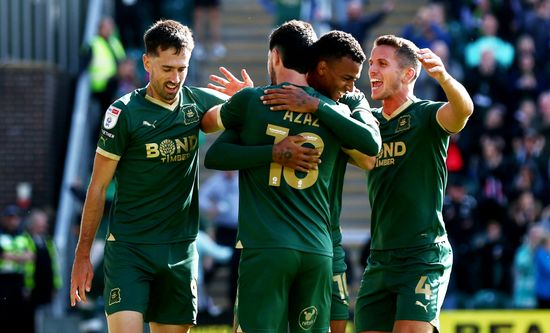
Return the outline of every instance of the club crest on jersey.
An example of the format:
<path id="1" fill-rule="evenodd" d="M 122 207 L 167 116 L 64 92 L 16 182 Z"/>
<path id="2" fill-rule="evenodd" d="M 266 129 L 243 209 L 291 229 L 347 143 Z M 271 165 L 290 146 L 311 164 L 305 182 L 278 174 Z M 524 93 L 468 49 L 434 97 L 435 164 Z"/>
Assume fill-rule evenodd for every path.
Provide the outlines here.
<path id="1" fill-rule="evenodd" d="M 184 124 L 187 125 L 198 122 L 200 120 L 198 112 L 197 112 L 195 104 L 189 104 L 191 105 L 186 105 L 182 106 L 182 110 L 181 111 L 183 115 L 184 119 Z"/>
<path id="2" fill-rule="evenodd" d="M 105 129 L 110 129 L 114 128 L 118 120 L 118 118 L 122 110 L 112 106 L 106 112 L 104 120 L 103 125 Z"/>
<path id="3" fill-rule="evenodd" d="M 396 133 L 399 132 L 401 132 L 410 129 L 410 125 L 411 121 L 410 115 L 402 115 L 397 121 Z"/>

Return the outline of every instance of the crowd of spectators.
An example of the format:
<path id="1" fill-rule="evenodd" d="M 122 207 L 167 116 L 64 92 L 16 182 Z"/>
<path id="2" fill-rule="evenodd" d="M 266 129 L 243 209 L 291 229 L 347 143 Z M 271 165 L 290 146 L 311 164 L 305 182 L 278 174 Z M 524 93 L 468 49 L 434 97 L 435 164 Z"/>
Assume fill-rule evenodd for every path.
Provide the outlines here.
<path id="1" fill-rule="evenodd" d="M 401 31 L 402 36 L 411 39 L 420 47 L 431 47 L 444 61 L 448 70 L 462 81 L 474 100 L 475 112 L 464 131 L 452 137 L 447 160 L 449 179 L 443 212 L 451 242 L 455 251 L 455 261 L 446 308 L 547 308 L 550 297 L 550 258 L 547 245 L 550 235 L 550 81 L 550 0 L 523 0 L 500 1 L 479 0 L 475 1 L 434 1 L 419 9 L 415 20 Z M 421 77 L 417 83 L 418 98 L 441 99 L 442 93 L 431 79 Z"/>

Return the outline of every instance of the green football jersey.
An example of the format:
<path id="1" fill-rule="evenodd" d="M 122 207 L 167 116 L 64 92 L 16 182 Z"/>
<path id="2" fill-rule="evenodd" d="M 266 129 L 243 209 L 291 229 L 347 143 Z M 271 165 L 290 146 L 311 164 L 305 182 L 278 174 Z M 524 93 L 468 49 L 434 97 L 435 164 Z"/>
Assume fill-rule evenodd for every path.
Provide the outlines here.
<path id="1" fill-rule="evenodd" d="M 179 96 L 179 102 L 172 107 L 147 97 L 145 88 L 139 89 L 120 98 L 106 112 L 99 137 L 97 153 L 119 161 L 114 176 L 116 191 L 109 217 L 109 232 L 117 240 L 138 243 L 167 243 L 194 239 L 198 231 L 198 146 L 200 122 L 205 112 L 211 107 L 223 102 L 226 96 L 210 89 L 195 88 L 183 86 Z"/>
<path id="2" fill-rule="evenodd" d="M 306 145 L 320 149 L 322 162 L 317 170 L 312 170 L 307 173 L 302 173 L 275 163 L 266 164 L 252 168 L 240 170 L 239 177 L 240 187 L 238 244 L 245 248 L 288 248 L 310 253 L 332 256 L 330 192 L 330 184 L 333 166 L 340 151 L 341 144 L 329 127 L 322 123 L 315 114 L 286 111 L 274 112 L 259 99 L 267 87 L 243 89 L 222 106 L 221 115 L 224 126 L 229 129 L 236 129 L 239 133 L 240 142 L 248 146 L 275 144 L 290 135 L 303 135 L 307 140 Z M 318 93 L 312 88 L 304 87 L 305 91 L 329 105 L 336 105 L 336 103 Z M 348 107 L 342 108 L 342 112 L 349 112 Z"/>
<path id="3" fill-rule="evenodd" d="M 340 222 L 340 217 L 342 205 L 342 194 L 345 177 L 345 173 L 349 159 L 348 155 L 342 151 L 340 151 L 332 172 L 332 187 L 330 191 L 332 200 L 331 205 L 331 221 L 333 248 L 333 272 L 338 273 L 346 272 L 347 266 L 345 262 L 345 253 L 342 244 L 342 236 Z M 352 112 L 352 117 L 359 116 L 360 113 L 366 113 L 371 117 L 370 111 L 370 106 L 364 94 L 360 92 L 355 92 L 344 95 L 338 102 L 347 105 Z"/>
<path id="4" fill-rule="evenodd" d="M 436 242 L 446 234 L 442 213 L 442 207 L 447 176 L 446 159 L 450 134 L 439 125 L 436 119 L 436 112 L 444 104 L 440 102 L 420 101 L 416 99 L 401 112 L 389 119 L 383 114 L 382 109 L 374 109 L 373 113 L 379 122 L 383 145 L 373 170 L 368 173 L 368 186 L 369 200 L 372 207 L 371 230 L 371 249 L 382 250 L 412 247 Z"/>

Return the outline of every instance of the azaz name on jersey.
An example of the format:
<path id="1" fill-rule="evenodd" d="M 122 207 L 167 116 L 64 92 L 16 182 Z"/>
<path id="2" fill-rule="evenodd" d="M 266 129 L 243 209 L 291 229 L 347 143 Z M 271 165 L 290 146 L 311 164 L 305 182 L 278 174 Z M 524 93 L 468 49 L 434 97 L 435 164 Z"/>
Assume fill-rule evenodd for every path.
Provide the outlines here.
<path id="1" fill-rule="evenodd" d="M 286 111 L 283 120 L 289 121 L 289 122 L 301 124 L 310 126 L 319 127 L 319 119 L 311 114 L 312 113 L 301 113 L 290 111 Z"/>

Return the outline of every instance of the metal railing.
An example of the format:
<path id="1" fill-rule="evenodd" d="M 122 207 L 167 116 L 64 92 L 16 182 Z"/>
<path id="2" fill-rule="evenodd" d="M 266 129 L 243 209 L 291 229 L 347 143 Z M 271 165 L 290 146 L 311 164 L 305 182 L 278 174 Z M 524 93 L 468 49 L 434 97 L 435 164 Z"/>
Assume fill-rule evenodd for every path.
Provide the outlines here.
<path id="1" fill-rule="evenodd" d="M 69 136 L 59 203 L 57 215 L 54 239 L 60 255 L 60 267 L 64 278 L 70 276 L 70 270 L 72 262 L 75 238 L 71 230 L 72 225 L 80 214 L 81 204 L 71 191 L 71 187 L 76 180 L 87 180 L 90 173 L 90 160 L 93 155 L 91 140 L 91 133 L 92 128 L 89 124 L 93 114 L 90 110 L 90 85 L 88 73 L 84 72 L 78 77 Z M 82 43 L 88 43 L 95 34 L 101 17 L 104 4 L 104 0 L 90 0 L 87 9 L 86 23 Z M 69 301 L 69 285 L 70 281 L 66 278 L 63 288 L 54 301 L 54 314 L 60 316 L 64 313 Z"/>
<path id="2" fill-rule="evenodd" d="M 0 63 L 29 62 L 54 64 L 60 69 L 72 74 L 77 74 L 79 66 L 79 51 L 82 40 L 82 33 L 84 29 L 84 19 L 89 0 L 0 0 Z"/>

